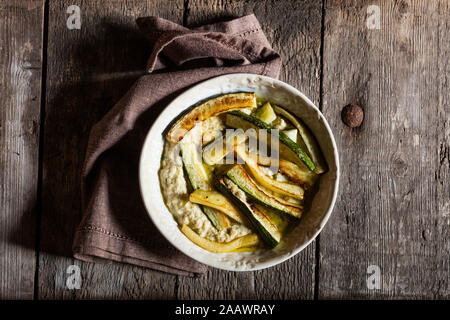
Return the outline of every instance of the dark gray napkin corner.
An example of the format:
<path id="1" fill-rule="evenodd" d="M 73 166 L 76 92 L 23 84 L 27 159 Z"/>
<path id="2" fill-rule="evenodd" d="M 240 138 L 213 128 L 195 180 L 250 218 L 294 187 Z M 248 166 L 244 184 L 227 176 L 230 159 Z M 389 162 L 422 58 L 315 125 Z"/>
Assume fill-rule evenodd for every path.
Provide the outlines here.
<path id="1" fill-rule="evenodd" d="M 270 46 L 255 16 L 249 15 L 234 20 L 201 26 L 193 30 L 157 17 L 137 18 L 137 24 L 148 40 L 153 43 L 153 49 L 147 64 L 148 74 L 139 78 L 126 94 L 91 130 L 82 175 L 82 187 L 83 217 L 76 231 L 73 246 L 74 257 L 81 260 L 95 262 L 119 261 L 179 275 L 198 276 L 207 271 L 207 267 L 185 255 L 169 244 L 151 222 L 141 199 L 138 180 L 138 168 L 140 151 L 146 134 L 155 118 L 166 105 L 187 88 L 206 79 L 225 74 L 236 73 L 249 73 L 265 75 L 277 78 L 281 67 L 281 58 Z"/>

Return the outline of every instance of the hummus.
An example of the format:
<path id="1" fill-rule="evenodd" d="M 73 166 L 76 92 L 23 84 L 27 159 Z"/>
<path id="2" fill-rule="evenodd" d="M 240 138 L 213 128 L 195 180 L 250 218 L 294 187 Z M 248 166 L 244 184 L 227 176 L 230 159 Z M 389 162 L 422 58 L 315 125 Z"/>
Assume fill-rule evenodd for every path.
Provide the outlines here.
<path id="1" fill-rule="evenodd" d="M 159 176 L 162 194 L 165 202 L 169 210 L 179 224 L 186 224 L 203 237 L 210 240 L 220 242 L 228 242 L 252 232 L 248 227 L 233 221 L 230 226 L 219 231 L 214 227 L 198 205 L 189 201 L 189 196 L 187 178 L 183 169 L 183 164 L 179 149 L 179 145 L 166 140 L 165 144 L 159 172 Z M 220 135 L 225 127 L 220 116 L 214 116 L 196 125 L 183 139 L 189 139 L 200 130 L 203 134 L 203 139 L 204 143 L 208 143 Z"/>

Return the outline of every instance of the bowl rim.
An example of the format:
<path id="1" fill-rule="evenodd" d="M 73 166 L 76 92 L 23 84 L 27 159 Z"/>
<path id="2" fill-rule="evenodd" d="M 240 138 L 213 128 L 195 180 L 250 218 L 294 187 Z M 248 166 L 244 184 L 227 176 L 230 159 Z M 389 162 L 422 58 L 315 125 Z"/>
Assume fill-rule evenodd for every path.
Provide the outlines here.
<path id="1" fill-rule="evenodd" d="M 214 268 L 230 271 L 239 272 L 262 270 L 279 264 L 291 258 L 306 248 L 320 233 L 328 221 L 334 208 L 339 190 L 340 170 L 340 165 L 337 145 L 332 131 L 328 122 L 318 107 L 312 101 L 296 88 L 280 80 L 258 74 L 244 73 L 231 73 L 210 78 L 199 82 L 181 93 L 168 103 L 156 118 L 148 130 L 140 151 L 139 162 L 139 186 L 141 197 L 149 217 L 157 229 L 169 243 L 182 253 L 199 262 Z M 278 85 L 286 88 L 299 97 L 310 107 L 316 111 L 324 125 L 331 142 L 336 168 L 336 177 L 334 181 L 334 188 L 330 204 L 318 227 L 308 241 L 290 251 L 289 254 L 281 255 L 277 258 L 241 269 L 215 265 L 193 256 L 181 247 L 179 243 L 167 237 L 157 221 L 153 218 L 149 201 L 143 191 L 143 178 L 144 174 L 143 167 L 144 150 L 149 141 L 153 127 L 159 121 L 166 111 L 171 105 L 176 104 L 186 95 L 198 89 L 198 86 L 206 85 L 210 82 L 217 81 L 223 78 L 228 78 L 233 77 L 258 78 L 276 83 Z M 194 246 L 198 246 L 193 243 Z"/>

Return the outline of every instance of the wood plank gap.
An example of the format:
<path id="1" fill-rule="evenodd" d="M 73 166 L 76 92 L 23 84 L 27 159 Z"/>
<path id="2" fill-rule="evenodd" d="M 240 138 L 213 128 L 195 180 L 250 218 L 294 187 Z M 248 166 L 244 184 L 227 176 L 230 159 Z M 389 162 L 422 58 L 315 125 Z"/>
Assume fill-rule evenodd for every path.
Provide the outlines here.
<path id="1" fill-rule="evenodd" d="M 316 238 L 315 245 L 315 259 L 314 278 L 314 300 L 318 300 L 319 284 L 320 279 L 319 275 L 320 267 L 320 236 L 319 234 Z"/>
<path id="2" fill-rule="evenodd" d="M 323 64 L 324 48 L 325 21 L 325 0 L 322 1 L 321 16 L 321 30 L 320 53 L 320 75 L 319 98 L 319 109 L 322 113 L 323 107 L 323 74 L 324 74 L 323 70 L 324 62 Z M 314 281 L 314 300 L 318 300 L 319 288 L 319 283 L 320 279 L 319 275 L 320 265 L 320 234 L 316 237 L 315 244 L 315 258 Z"/>
<path id="3" fill-rule="evenodd" d="M 184 0 L 183 7 L 183 26 L 187 27 L 187 21 L 189 13 L 189 0 Z"/>
<path id="4" fill-rule="evenodd" d="M 174 286 L 174 296 L 175 300 L 179 300 L 178 294 L 180 281 L 179 278 L 181 276 L 176 276 Z"/>
<path id="5" fill-rule="evenodd" d="M 48 30 L 49 0 L 46 0 L 44 4 L 43 23 L 42 50 L 41 90 L 40 121 L 39 141 L 38 158 L 38 166 L 37 197 L 36 224 L 35 257 L 36 261 L 35 265 L 34 288 L 33 300 L 39 300 L 39 268 L 40 246 L 40 237 L 42 205 L 42 182 L 44 135 L 45 113 L 46 91 L 47 61 Z"/>
<path id="6" fill-rule="evenodd" d="M 323 58 L 324 56 L 324 52 L 325 30 L 325 4 L 326 0 L 322 0 L 321 16 L 321 31 L 320 52 L 320 77 L 319 98 L 319 109 L 322 113 L 323 105 L 323 88 L 324 62 Z M 320 234 L 317 238 L 317 243 L 319 240 Z"/>

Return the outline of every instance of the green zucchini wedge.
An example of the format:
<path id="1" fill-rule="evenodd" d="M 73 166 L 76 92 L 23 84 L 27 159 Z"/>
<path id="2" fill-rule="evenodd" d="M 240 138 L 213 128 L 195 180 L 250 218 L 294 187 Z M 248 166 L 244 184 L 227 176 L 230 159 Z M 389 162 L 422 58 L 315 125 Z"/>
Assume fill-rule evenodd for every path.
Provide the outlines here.
<path id="1" fill-rule="evenodd" d="M 218 190 L 231 200 L 242 213 L 244 213 L 260 237 L 268 247 L 273 248 L 277 246 L 281 240 L 281 234 L 277 227 L 255 204 L 250 201 L 247 196 L 236 184 L 226 177 L 219 178 L 215 185 Z"/>
<path id="2" fill-rule="evenodd" d="M 242 112 L 236 111 L 229 111 L 226 116 L 226 126 L 234 128 L 240 128 L 245 131 L 249 129 L 257 129 L 259 128 L 269 130 L 272 128 L 271 126 L 260 119 Z"/>
<path id="3" fill-rule="evenodd" d="M 194 190 L 200 189 L 205 190 L 211 190 L 210 177 L 211 175 L 207 168 L 202 163 L 196 144 L 192 142 L 181 142 L 180 146 L 184 169 L 187 175 L 190 186 Z M 222 213 L 212 208 L 204 206 L 199 206 L 215 228 L 220 231 L 230 225 L 229 219 Z"/>
<path id="4" fill-rule="evenodd" d="M 288 159 L 293 161 L 303 163 L 308 169 L 312 171 L 315 169 L 315 165 L 307 153 L 297 144 L 293 141 L 283 132 L 279 132 L 279 141 L 281 142 L 279 146 L 279 150 L 280 156 Z M 265 129 L 269 133 L 271 133 L 272 127 L 268 124 L 257 118 L 239 111 L 231 111 L 227 113 L 226 121 L 226 125 L 235 128 L 240 128 L 245 131 L 249 129 L 255 129 L 258 133 L 258 129 Z"/>
<path id="5" fill-rule="evenodd" d="M 192 142 L 180 142 L 180 148 L 184 167 L 193 190 L 199 189 L 206 190 L 210 190 L 210 173 L 208 169 L 202 162 L 198 148 L 196 144 Z"/>
<path id="6" fill-rule="evenodd" d="M 284 109 L 278 106 L 274 105 L 273 106 L 274 111 L 288 120 L 298 129 L 298 132 L 305 145 L 307 149 L 308 153 L 315 165 L 315 169 L 313 171 L 318 174 L 323 173 L 327 171 L 327 165 L 324 158 L 321 150 L 314 136 L 308 128 L 298 119 L 293 115 Z"/>
<path id="7" fill-rule="evenodd" d="M 261 189 L 249 175 L 240 164 L 234 166 L 226 172 L 226 176 L 230 179 L 255 202 L 259 203 L 265 206 L 282 213 L 288 214 L 294 217 L 299 218 L 302 216 L 303 208 L 296 206 L 287 204 L 285 201 L 280 201 L 276 196 L 268 194 Z"/>
<path id="8" fill-rule="evenodd" d="M 256 208 L 266 216 L 277 228 L 282 234 L 293 224 L 295 219 L 290 216 L 283 214 L 281 214 L 264 206 L 257 204 L 255 204 Z"/>
<path id="9" fill-rule="evenodd" d="M 178 143 L 184 136 L 184 135 L 194 127 L 196 122 L 203 121 L 213 116 L 232 110 L 256 107 L 256 101 L 254 93 L 239 92 L 241 93 L 236 93 L 226 94 L 209 100 L 195 107 L 175 122 L 167 134 L 167 139 L 174 143 Z"/>

